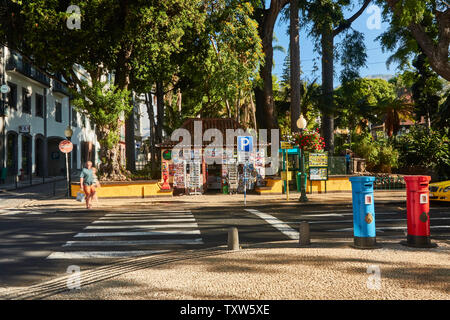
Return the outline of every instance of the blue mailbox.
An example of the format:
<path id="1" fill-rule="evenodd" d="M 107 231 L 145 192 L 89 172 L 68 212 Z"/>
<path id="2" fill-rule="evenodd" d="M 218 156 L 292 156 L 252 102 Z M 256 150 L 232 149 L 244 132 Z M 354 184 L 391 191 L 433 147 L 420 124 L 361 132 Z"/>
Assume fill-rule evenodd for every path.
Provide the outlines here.
<path id="1" fill-rule="evenodd" d="M 374 204 L 373 189 L 374 177 L 367 176 L 349 177 L 349 179 L 352 185 L 352 191 L 354 234 L 354 247 L 364 249 L 378 248 L 379 246 L 376 242 L 375 211 Z"/>

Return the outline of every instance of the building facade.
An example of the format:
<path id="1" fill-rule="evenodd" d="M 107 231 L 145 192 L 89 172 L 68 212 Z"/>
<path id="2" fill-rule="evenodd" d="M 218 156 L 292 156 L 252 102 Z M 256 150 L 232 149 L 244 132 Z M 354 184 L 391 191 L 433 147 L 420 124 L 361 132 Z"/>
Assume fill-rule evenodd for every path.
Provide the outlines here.
<path id="1" fill-rule="evenodd" d="M 51 79 L 29 63 L 17 53 L 5 47 L 0 47 L 1 55 L 0 72 L 2 84 L 9 86 L 9 93 L 1 94 L 0 141 L 0 166 L 3 171 L 6 167 L 7 176 L 30 176 L 56 176 L 65 174 L 65 158 L 58 148 L 59 142 L 65 139 L 65 130 L 68 126 L 74 131 L 71 140 L 74 146 L 73 150 L 70 155 L 70 165 L 73 170 L 81 169 L 84 162 L 90 160 L 97 164 L 99 145 L 96 138 L 94 125 L 83 115 L 79 114 L 71 104 L 70 95 L 63 82 Z"/>

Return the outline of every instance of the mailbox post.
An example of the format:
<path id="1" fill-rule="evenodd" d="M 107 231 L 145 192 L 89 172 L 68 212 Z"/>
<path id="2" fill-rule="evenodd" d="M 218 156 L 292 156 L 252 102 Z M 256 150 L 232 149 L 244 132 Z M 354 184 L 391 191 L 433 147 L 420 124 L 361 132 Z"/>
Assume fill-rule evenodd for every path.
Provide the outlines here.
<path id="1" fill-rule="evenodd" d="M 381 247 L 376 242 L 375 211 L 374 206 L 373 189 L 374 177 L 360 176 L 362 177 L 350 177 L 349 179 L 352 185 L 353 218 L 354 244 L 354 248 L 367 249 L 372 249 Z"/>
<path id="2" fill-rule="evenodd" d="M 406 245 L 413 247 L 428 248 L 436 247 L 436 244 L 431 243 L 430 238 L 429 198 L 429 192 L 428 188 L 431 177 L 429 176 L 405 176 L 404 178 L 406 183 L 407 199 L 407 240 Z"/>

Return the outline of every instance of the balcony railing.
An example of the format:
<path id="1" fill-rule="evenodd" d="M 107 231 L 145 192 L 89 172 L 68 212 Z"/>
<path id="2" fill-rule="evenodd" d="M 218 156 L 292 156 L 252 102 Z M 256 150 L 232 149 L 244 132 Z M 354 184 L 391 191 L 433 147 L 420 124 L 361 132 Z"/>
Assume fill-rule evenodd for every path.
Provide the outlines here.
<path id="1" fill-rule="evenodd" d="M 28 62 L 23 60 L 23 59 L 19 54 L 15 53 L 10 53 L 6 66 L 6 70 L 11 71 L 15 71 L 20 73 L 46 86 L 50 86 L 50 79 L 46 75 L 35 68 Z"/>
<path id="2" fill-rule="evenodd" d="M 69 91 L 67 87 L 60 82 L 53 79 L 52 80 L 52 91 L 61 93 L 67 96 L 69 96 Z"/>

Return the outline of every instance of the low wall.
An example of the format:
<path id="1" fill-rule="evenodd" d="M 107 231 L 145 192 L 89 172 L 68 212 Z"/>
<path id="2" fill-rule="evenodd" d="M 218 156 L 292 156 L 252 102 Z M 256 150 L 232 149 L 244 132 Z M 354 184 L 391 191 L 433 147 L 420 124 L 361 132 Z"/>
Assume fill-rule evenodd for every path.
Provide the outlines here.
<path id="1" fill-rule="evenodd" d="M 97 196 L 100 198 L 109 198 L 132 197 L 139 197 L 144 198 L 144 197 L 167 196 L 173 196 L 173 190 L 166 191 L 160 189 L 159 185 L 159 181 L 153 180 L 151 181 L 136 181 L 114 182 L 107 182 L 101 183 L 101 187 L 97 189 Z M 78 192 L 83 192 L 80 187 L 79 183 L 77 184 L 72 184 L 71 191 L 72 197 L 76 197 Z"/>
<path id="2" fill-rule="evenodd" d="M 308 193 L 312 190 L 313 193 L 325 193 L 325 182 L 326 184 L 326 192 L 351 192 L 352 188 L 349 179 L 350 176 L 329 176 L 328 181 L 312 181 L 312 189 L 311 186 L 311 182 L 308 178 L 307 185 L 307 191 Z"/>

